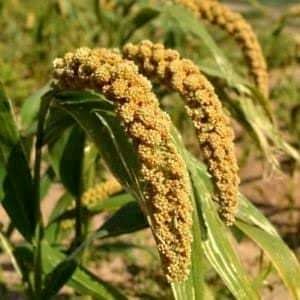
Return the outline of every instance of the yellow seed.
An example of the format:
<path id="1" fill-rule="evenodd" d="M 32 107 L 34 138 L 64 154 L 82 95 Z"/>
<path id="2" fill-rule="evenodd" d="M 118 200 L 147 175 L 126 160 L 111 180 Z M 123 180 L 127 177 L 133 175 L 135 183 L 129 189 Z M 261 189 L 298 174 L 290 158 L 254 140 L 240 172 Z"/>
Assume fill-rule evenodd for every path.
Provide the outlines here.
<path id="1" fill-rule="evenodd" d="M 117 115 L 125 130 L 135 147 L 141 164 L 140 175 L 141 179 L 144 183 L 144 195 L 146 212 L 149 216 L 151 228 L 157 244 L 166 278 L 171 282 L 180 282 L 186 279 L 189 271 L 192 237 L 191 233 L 192 221 L 192 206 L 189 196 L 189 187 L 187 177 L 187 171 L 184 163 L 173 143 L 170 131 L 170 121 L 168 115 L 160 110 L 158 100 L 152 92 L 149 80 L 138 73 L 138 68 L 132 61 L 124 60 L 117 52 L 102 48 L 93 50 L 86 48 L 81 48 L 73 53 L 69 53 L 62 59 L 55 59 L 54 64 L 54 76 L 56 80 L 56 88 L 69 89 L 93 89 L 102 93 L 115 103 Z M 148 47 L 141 50 L 146 56 Z M 173 223 L 176 218 L 176 227 Z"/>
<path id="2" fill-rule="evenodd" d="M 234 146 L 233 142 L 234 134 L 230 124 L 229 118 L 224 114 L 221 103 L 216 94 L 213 87 L 210 83 L 201 73 L 199 69 L 192 61 L 180 58 L 179 54 L 173 50 L 164 49 L 162 45 L 153 44 L 149 41 L 144 41 L 136 45 L 128 44 L 122 49 L 125 57 L 132 60 L 138 64 L 142 73 L 163 83 L 169 88 L 178 92 L 182 95 L 185 101 L 187 112 L 193 121 L 199 140 L 201 149 L 210 173 L 212 174 L 216 189 L 216 196 L 214 200 L 219 204 L 219 211 L 225 222 L 229 225 L 233 224 L 238 204 L 237 197 L 239 180 L 238 173 L 238 168 L 234 151 Z M 177 169 L 176 163 L 166 162 L 170 166 L 175 166 L 171 169 Z M 160 52 L 160 61 L 156 54 L 158 48 Z M 164 66 L 164 71 L 159 67 L 162 63 Z M 179 174 L 172 173 L 175 178 Z M 143 155 L 149 156 L 148 152 Z M 147 66 L 143 63 L 147 61 Z"/>

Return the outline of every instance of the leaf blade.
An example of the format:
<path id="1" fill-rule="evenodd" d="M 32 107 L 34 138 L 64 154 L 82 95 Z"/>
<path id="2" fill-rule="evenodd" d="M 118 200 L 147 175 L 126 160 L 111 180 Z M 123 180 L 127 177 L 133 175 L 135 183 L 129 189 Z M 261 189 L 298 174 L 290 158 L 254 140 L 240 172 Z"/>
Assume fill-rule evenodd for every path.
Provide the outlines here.
<path id="1" fill-rule="evenodd" d="M 240 207 L 236 226 L 258 244 L 265 252 L 273 264 L 282 279 L 295 299 L 300 299 L 300 264 L 292 251 L 287 246 L 273 227 L 265 217 L 249 202 L 244 197 L 240 197 L 242 205 Z"/>
<path id="2" fill-rule="evenodd" d="M 2 204 L 14 224 L 20 233 L 29 241 L 33 237 L 36 223 L 35 210 L 35 206 L 33 194 L 33 183 L 31 173 L 23 146 L 21 140 L 10 100 L 9 100 L 4 91 L 2 84 L 0 84 L 0 120 L 2 125 L 0 127 L 0 167 L 3 168 L 1 179 L 1 193 L 4 198 L 2 199 Z"/>
<path id="3" fill-rule="evenodd" d="M 112 286 L 96 277 L 82 268 L 78 268 L 74 273 L 70 280 L 69 279 L 68 285 L 74 288 L 75 290 L 84 295 L 89 295 L 93 297 L 98 300 L 121 300 L 126 299 L 120 292 L 112 287 Z M 59 262 L 64 261 L 65 257 L 62 253 L 55 249 L 50 246 L 47 242 L 43 242 L 42 246 L 43 260 L 42 258 L 43 267 L 46 272 L 51 272 Z"/>

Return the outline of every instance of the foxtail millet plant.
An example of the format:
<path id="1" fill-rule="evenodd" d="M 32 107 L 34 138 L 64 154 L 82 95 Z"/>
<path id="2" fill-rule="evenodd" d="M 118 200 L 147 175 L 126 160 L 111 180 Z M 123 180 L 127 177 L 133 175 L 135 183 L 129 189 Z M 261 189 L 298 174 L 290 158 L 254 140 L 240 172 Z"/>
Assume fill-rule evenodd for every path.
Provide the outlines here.
<path id="1" fill-rule="evenodd" d="M 249 23 L 238 13 L 223 5 L 217 1 L 205 0 L 201 1 L 193 0 L 175 0 L 175 2 L 183 5 L 197 14 L 200 18 L 208 21 L 208 22 L 221 28 L 234 38 L 242 50 L 244 56 L 249 67 L 249 72 L 255 83 L 258 88 L 265 97 L 268 97 L 269 93 L 269 82 L 267 66 L 261 47 L 254 31 Z"/>
<path id="2" fill-rule="evenodd" d="M 189 271 L 192 237 L 191 231 L 192 223 L 192 205 L 189 196 L 189 187 L 187 173 L 184 161 L 178 153 L 171 136 L 170 129 L 171 122 L 167 114 L 160 110 L 158 101 L 151 89 L 151 84 L 148 79 L 139 74 L 137 66 L 131 61 L 124 60 L 117 52 L 102 48 L 93 50 L 86 48 L 81 48 L 73 53 L 67 53 L 63 58 L 59 58 L 54 61 L 54 76 L 56 80 L 56 87 L 62 89 L 91 89 L 102 93 L 109 99 L 114 102 L 117 115 L 122 124 L 125 131 L 135 147 L 140 161 L 140 175 L 143 185 L 144 207 L 149 218 L 153 234 L 155 238 L 165 274 L 168 281 L 173 282 L 180 282 L 186 279 Z"/>
<path id="3" fill-rule="evenodd" d="M 171 89 L 177 92 L 184 98 L 187 111 L 193 122 L 200 144 L 201 149 L 206 163 L 215 183 L 216 191 L 215 201 L 219 204 L 219 211 L 221 216 L 228 225 L 233 224 L 238 204 L 237 198 L 239 181 L 238 172 L 238 168 L 234 151 L 234 146 L 233 142 L 234 134 L 230 125 L 230 121 L 223 111 L 221 103 L 216 94 L 213 87 L 195 64 L 190 60 L 186 59 L 182 59 L 177 51 L 169 49 L 165 49 L 162 44 L 154 44 L 149 41 L 144 41 L 136 45 L 130 44 L 125 45 L 123 51 L 125 57 L 132 60 L 138 64 L 142 73 L 151 78 L 157 79 Z"/>

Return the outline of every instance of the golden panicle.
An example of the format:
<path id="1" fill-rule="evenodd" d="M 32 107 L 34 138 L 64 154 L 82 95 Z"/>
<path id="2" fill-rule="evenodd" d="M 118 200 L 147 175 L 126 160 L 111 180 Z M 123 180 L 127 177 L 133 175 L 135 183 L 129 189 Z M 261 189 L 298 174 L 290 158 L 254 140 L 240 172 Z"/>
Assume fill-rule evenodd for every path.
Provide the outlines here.
<path id="1" fill-rule="evenodd" d="M 134 61 L 140 66 L 140 71 L 148 77 L 158 79 L 171 89 L 180 93 L 183 97 L 185 101 L 187 111 L 193 121 L 199 140 L 204 159 L 213 178 L 217 192 L 215 199 L 219 206 L 219 210 L 220 214 L 229 226 L 233 223 L 238 204 L 237 197 L 239 180 L 238 173 L 238 168 L 234 151 L 234 146 L 233 142 L 234 134 L 230 124 L 230 120 L 223 112 L 221 103 L 216 94 L 213 87 L 210 83 L 201 73 L 199 69 L 192 61 L 180 58 L 179 53 L 173 50 L 167 49 L 161 44 L 153 44 L 149 41 L 144 41 L 137 45 L 129 44 L 125 45 L 123 52 L 125 57 Z"/>
<path id="2" fill-rule="evenodd" d="M 173 143 L 170 131 L 171 122 L 167 114 L 160 110 L 159 103 L 152 91 L 151 84 L 146 77 L 139 74 L 137 66 L 132 62 L 124 59 L 117 53 L 103 48 L 92 50 L 85 48 L 81 48 L 73 53 L 67 53 L 63 58 L 54 60 L 54 75 L 57 87 L 68 89 L 93 89 L 102 93 L 115 103 L 117 115 L 121 122 L 125 131 L 134 144 L 141 164 L 140 175 L 141 179 L 144 183 L 144 204 L 162 261 L 162 265 L 167 278 L 171 282 L 180 282 L 186 279 L 189 271 L 192 237 L 191 233 L 192 221 L 192 206 L 189 196 L 189 187 L 185 163 L 177 151 Z"/>
<path id="3" fill-rule="evenodd" d="M 122 185 L 113 177 L 109 179 L 96 185 L 96 186 L 92 187 L 85 192 L 82 196 L 82 202 L 86 207 L 91 208 L 95 207 L 98 204 L 103 200 L 104 200 L 112 195 L 119 193 L 122 189 Z"/>
<path id="4" fill-rule="evenodd" d="M 249 66 L 249 71 L 257 86 L 264 96 L 268 98 L 269 90 L 269 80 L 266 62 L 261 47 L 255 34 L 250 24 L 238 13 L 234 12 L 229 8 L 216 1 L 208 0 L 196 1 L 198 0 L 175 0 L 176 3 L 179 3 L 190 9 L 198 14 L 200 18 L 207 20 L 210 23 L 220 27 L 233 37 L 240 46 L 244 56 Z"/>

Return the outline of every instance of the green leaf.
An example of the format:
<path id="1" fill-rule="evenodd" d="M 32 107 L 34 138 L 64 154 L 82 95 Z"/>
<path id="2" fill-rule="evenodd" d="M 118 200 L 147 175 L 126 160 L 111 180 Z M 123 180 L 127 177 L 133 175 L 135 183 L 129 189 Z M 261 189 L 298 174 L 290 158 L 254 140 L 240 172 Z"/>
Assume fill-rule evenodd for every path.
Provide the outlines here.
<path id="1" fill-rule="evenodd" d="M 51 146 L 56 143 L 58 142 L 58 141 L 67 130 L 69 128 L 75 123 L 73 119 L 65 112 L 61 110 L 53 108 L 50 108 L 51 113 L 50 113 L 48 118 L 47 121 L 45 131 L 44 143 L 49 145 Z"/>
<path id="2" fill-rule="evenodd" d="M 33 133 L 36 129 L 37 122 L 39 109 L 40 107 L 42 95 L 49 91 L 50 87 L 49 83 L 32 95 L 26 99 L 25 99 L 20 112 L 22 130 L 23 130 L 27 133 Z"/>
<path id="3" fill-rule="evenodd" d="M 66 259 L 58 264 L 46 277 L 44 283 L 45 287 L 42 291 L 42 299 L 49 300 L 53 298 L 60 290 L 66 283 L 71 277 L 75 271 L 77 267 L 77 265 L 76 261 Z"/>
<path id="4" fill-rule="evenodd" d="M 78 124 L 94 142 L 112 172 L 119 181 L 133 193 L 140 190 L 140 184 L 136 175 L 139 168 L 139 164 L 136 155 L 131 155 L 135 152 L 133 146 L 128 139 L 115 115 L 112 103 L 107 100 L 102 96 L 89 93 L 67 92 L 56 94 L 55 106 L 68 113 Z"/>
<path id="5" fill-rule="evenodd" d="M 3 188 L 5 197 L 1 203 L 10 217 L 11 220 L 20 233 L 28 240 L 30 240 L 34 233 L 36 221 L 35 212 L 35 208 L 33 194 L 32 179 L 29 167 L 21 145 L 17 144 L 11 151 L 10 155 L 11 155 L 6 164 L 6 172 L 7 174 L 3 183 Z"/>
<path id="6" fill-rule="evenodd" d="M 280 237 L 280 236 L 274 227 L 260 211 L 249 201 L 244 196 L 240 194 L 239 197 L 239 208 L 237 213 L 237 217 L 240 221 L 251 224 L 257 227 L 262 229 L 266 232 L 274 236 Z"/>
<path id="7" fill-rule="evenodd" d="M 0 141 L 1 145 L 0 152 L 0 159 L 3 163 L 7 161 L 10 153 L 11 147 L 18 143 L 19 139 L 18 128 L 17 130 L 16 120 L 13 111 L 12 106 L 10 101 L 5 93 L 3 86 L 0 81 L 0 120 L 1 124 L 0 129 Z"/>
<path id="8" fill-rule="evenodd" d="M 24 245 L 18 246 L 13 250 L 13 254 L 21 271 L 23 280 L 25 282 L 30 282 L 30 272 L 32 271 L 33 265 L 33 255 L 31 247 L 26 244 Z"/>
<path id="9" fill-rule="evenodd" d="M 181 283 L 174 283 L 171 285 L 174 297 L 177 300 L 206 300 L 205 287 L 205 278 L 206 268 L 205 257 L 202 245 L 202 236 L 205 229 L 203 226 L 203 221 L 201 215 L 198 213 L 196 200 L 193 192 L 190 195 L 193 207 L 193 225 L 192 229 L 193 241 L 192 246 L 191 261 L 190 272 L 188 277 L 186 281 Z M 178 151 L 182 157 L 185 157 L 185 148 L 181 138 L 177 131 L 173 128 L 173 134 L 174 142 Z"/>
<path id="10" fill-rule="evenodd" d="M 135 199 L 129 194 L 126 193 L 122 194 L 110 197 L 106 199 L 105 199 L 98 204 L 92 208 L 88 210 L 93 213 L 98 213 L 102 211 L 112 211 L 116 210 L 125 205 L 131 202 L 135 201 Z"/>
<path id="11" fill-rule="evenodd" d="M 85 140 L 85 135 L 83 131 L 79 127 L 75 126 L 71 131 L 63 151 L 59 167 L 59 171 L 62 182 L 69 192 L 75 197 L 79 197 L 82 192 L 82 185 L 81 181 L 82 173 L 82 168 L 84 152 Z"/>
<path id="12" fill-rule="evenodd" d="M 134 33 L 139 29 L 160 15 L 160 11 L 152 7 L 144 7 L 139 10 L 135 15 L 127 20 L 126 21 L 124 25 L 123 23 L 122 29 L 123 27 L 126 31 L 123 35 L 122 39 L 121 44 L 122 45 L 127 42 Z"/>
<path id="13" fill-rule="evenodd" d="M 89 295 L 98 300 L 119 300 L 126 299 L 123 295 L 109 284 L 97 278 L 92 274 L 82 268 L 77 268 L 68 282 L 68 285 L 83 295 Z M 59 251 L 49 246 L 48 242 L 43 242 L 42 247 L 42 251 L 43 259 L 42 257 L 43 268 L 47 273 L 51 272 L 58 264 L 67 258 Z"/>
<path id="14" fill-rule="evenodd" d="M 17 260 L 14 254 L 14 250 L 13 247 L 10 242 L 5 236 L 5 235 L 0 232 L 0 242 L 3 249 L 9 257 L 13 267 L 18 276 L 22 277 L 22 272 L 19 265 L 18 264 Z"/>
<path id="15" fill-rule="evenodd" d="M 87 248 L 94 240 L 107 238 L 114 237 L 135 232 L 144 229 L 148 227 L 148 223 L 139 206 L 137 202 L 129 202 L 121 208 L 115 213 L 99 228 L 95 231 L 90 234 L 82 244 L 73 251 L 70 257 L 73 258 L 80 256 L 83 250 Z"/>
<path id="16" fill-rule="evenodd" d="M 48 242 L 49 240 L 49 243 L 54 242 L 56 241 L 59 233 L 59 224 L 53 221 L 55 221 L 61 215 L 66 211 L 71 204 L 74 198 L 68 193 L 65 193 L 57 202 L 51 213 L 49 217 L 48 225 L 45 230 L 45 237 Z"/>
<path id="17" fill-rule="evenodd" d="M 241 196 L 240 199 L 241 204 L 239 210 L 236 226 L 258 244 L 261 249 L 263 249 L 278 272 L 278 273 L 295 299 L 300 299 L 300 265 L 294 254 L 283 241 L 275 229 L 263 215 L 263 214 L 256 209 L 245 197 Z"/>
<path id="18" fill-rule="evenodd" d="M 66 188 L 74 197 L 78 197 L 82 193 L 83 185 L 81 181 L 83 170 L 84 151 L 85 143 L 85 134 L 73 121 L 73 127 L 68 128 L 71 124 L 68 115 L 64 114 L 59 114 L 59 121 L 62 116 L 67 116 L 68 121 L 61 123 L 62 127 L 56 123 L 54 128 L 51 122 L 46 129 L 46 134 L 50 140 L 48 140 L 49 156 L 51 164 L 57 176 L 62 182 Z M 56 116 L 57 110 L 51 112 L 50 119 L 53 115 Z M 55 136 L 57 132 L 59 135 Z"/>
<path id="19" fill-rule="evenodd" d="M 203 167 L 195 166 L 199 163 L 187 156 L 187 161 L 191 170 L 195 192 L 195 197 L 194 238 L 192 257 L 193 262 L 191 272 L 187 281 L 182 284 L 173 285 L 173 289 L 176 299 L 203 299 L 204 283 L 204 271 L 203 252 L 234 295 L 240 299 L 258 299 L 258 295 L 253 289 L 247 276 L 231 244 L 231 235 L 219 219 L 214 205 L 211 198 L 211 186 L 210 179 Z M 135 191 L 134 195 L 139 199 L 140 191 L 136 174 L 138 169 L 135 161 L 130 160 L 135 157 L 133 147 L 128 141 L 114 113 L 113 107 L 106 99 L 87 100 L 87 95 L 78 98 L 69 96 L 64 99 L 58 95 L 55 106 L 65 111 L 71 115 L 93 140 L 100 150 L 109 166 L 119 178 L 123 179 L 130 191 Z M 78 248 L 74 252 L 71 257 L 75 256 L 94 239 L 115 236 L 136 231 L 147 227 L 147 222 L 136 202 L 132 202 L 123 207 L 118 211 L 98 230 L 94 233 Z"/>
<path id="20" fill-rule="evenodd" d="M 205 235 L 202 238 L 202 244 L 205 255 L 212 266 L 223 280 L 234 296 L 239 299 L 259 299 L 257 292 L 252 287 L 244 268 L 243 268 L 235 250 L 232 245 L 230 232 L 228 230 L 219 218 L 216 211 L 216 208 L 213 202 L 210 190 L 211 186 L 208 175 L 203 167 L 191 155 L 187 154 L 187 160 L 188 167 L 191 173 L 196 201 L 199 215 L 202 215 L 206 229 Z"/>
<path id="21" fill-rule="evenodd" d="M 139 206 L 137 202 L 132 202 L 127 204 L 121 208 L 109 219 L 97 230 L 97 235 L 103 238 L 117 236 L 124 234 L 126 234 L 140 230 L 148 227 L 148 223 Z"/>
<path id="22" fill-rule="evenodd" d="M 268 220 L 264 217 L 262 213 L 258 210 L 244 197 L 240 195 L 240 204 L 237 219 L 236 226 L 258 244 L 266 253 L 287 287 L 288 287 L 295 299 L 299 299 L 300 281 L 300 266 L 294 254 L 282 240 L 280 236 Z M 211 186 L 210 179 L 204 167 L 200 163 L 196 161 L 195 162 L 189 154 L 191 167 L 195 168 L 196 165 L 197 167 L 199 175 L 197 182 L 198 184 L 202 182 L 207 182 L 206 187 Z M 212 214 L 215 209 L 213 206 L 205 212 Z M 221 226 L 219 228 L 215 233 L 216 235 L 220 234 Z M 224 254 L 228 255 L 225 250 L 225 246 L 222 247 Z M 205 249 L 205 255 L 209 254 L 209 249 Z M 223 232 L 222 237 L 226 236 L 226 232 Z M 200 194 L 205 194 L 205 188 Z M 205 206 L 202 205 L 203 213 L 204 213 Z M 228 261 L 232 262 L 235 260 L 227 259 Z M 226 267 L 222 270 L 226 273 Z M 222 239 L 217 242 L 220 243 Z M 223 278 L 225 282 L 227 281 Z"/>
<path id="23" fill-rule="evenodd" d="M 94 144 L 87 141 L 84 151 L 84 157 L 82 175 L 83 180 L 82 185 L 82 187 L 83 191 L 87 191 L 89 189 L 93 187 L 97 184 L 97 176 L 100 157 L 100 156 L 99 152 L 97 148 Z"/>
<path id="24" fill-rule="evenodd" d="M 1 177 L 2 181 L 0 183 L 2 187 L 1 191 L 4 197 L 1 202 L 14 225 L 27 240 L 31 239 L 34 233 L 36 221 L 35 212 L 35 206 L 33 194 L 33 184 L 30 170 L 24 149 L 21 142 L 11 104 L 4 91 L 2 85 L 0 85 L 0 120 L 1 124 L 0 129 L 0 167 L 5 169 L 1 171 L 2 176 Z"/>
<path id="25" fill-rule="evenodd" d="M 60 132 L 60 136 L 55 139 L 56 140 L 48 143 L 48 147 L 49 161 L 54 171 L 57 178 L 61 180 L 60 175 L 60 167 L 63 155 L 71 133 L 72 128 L 67 128 L 65 132 Z M 46 131 L 47 134 L 50 131 Z"/>
<path id="26" fill-rule="evenodd" d="M 72 200 L 72 198 L 69 194 L 65 194 L 58 202 L 51 215 L 49 219 L 49 223 L 46 231 L 46 235 L 48 242 L 49 240 L 54 241 L 58 234 L 59 228 L 58 223 L 63 220 L 75 218 L 75 209 L 68 209 Z M 87 211 L 86 210 L 85 206 L 83 211 L 92 215 L 97 214 L 103 211 L 114 211 L 119 209 L 123 206 L 125 208 L 127 204 L 135 202 L 135 199 L 128 193 L 108 198 L 104 200 L 98 205 Z M 125 229 L 128 224 L 122 223 L 121 226 L 125 226 Z M 102 235 L 104 231 L 98 230 L 102 232 L 98 236 L 96 231 L 97 237 Z M 135 214 L 135 209 L 133 209 L 133 214 Z M 126 218 L 122 221 L 126 222 Z M 137 231 L 139 228 L 137 226 Z"/>
<path id="27" fill-rule="evenodd" d="M 174 297 L 177 300 L 206 300 L 205 295 L 205 272 L 206 272 L 204 252 L 202 246 L 200 226 L 198 213 L 194 206 L 193 223 L 193 227 L 192 232 L 193 236 L 192 251 L 190 271 L 188 278 L 185 282 L 181 283 L 174 283 L 171 285 Z M 196 204 L 193 200 L 194 205 Z"/>

